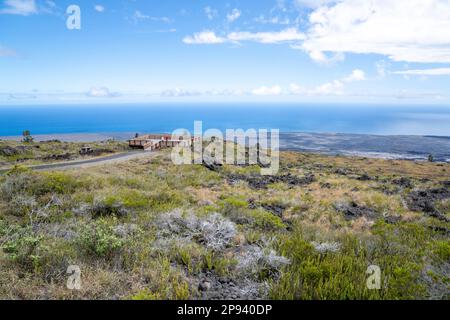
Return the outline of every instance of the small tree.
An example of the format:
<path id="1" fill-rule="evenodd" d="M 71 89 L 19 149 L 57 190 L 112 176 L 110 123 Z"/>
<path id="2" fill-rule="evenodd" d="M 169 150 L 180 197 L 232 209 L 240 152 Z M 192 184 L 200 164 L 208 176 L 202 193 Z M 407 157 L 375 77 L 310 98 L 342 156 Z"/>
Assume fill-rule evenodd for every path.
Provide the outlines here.
<path id="1" fill-rule="evenodd" d="M 23 140 L 21 140 L 25 143 L 30 143 L 34 141 L 34 139 L 31 135 L 30 131 L 28 130 L 24 130 L 22 136 L 23 134 Z"/>
<path id="2" fill-rule="evenodd" d="M 428 159 L 429 162 L 434 162 L 434 158 L 432 154 L 429 154 Z"/>

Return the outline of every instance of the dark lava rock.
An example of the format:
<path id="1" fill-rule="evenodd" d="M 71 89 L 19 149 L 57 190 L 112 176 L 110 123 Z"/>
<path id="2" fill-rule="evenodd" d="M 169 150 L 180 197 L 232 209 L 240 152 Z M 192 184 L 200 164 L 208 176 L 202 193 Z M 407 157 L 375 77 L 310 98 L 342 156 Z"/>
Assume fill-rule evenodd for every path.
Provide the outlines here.
<path id="1" fill-rule="evenodd" d="M 217 172 L 222 165 L 222 164 L 215 161 L 215 159 L 204 156 L 203 159 L 202 165 L 208 169 L 212 171 Z"/>
<path id="2" fill-rule="evenodd" d="M 430 216 L 438 219 L 444 221 L 450 221 L 450 220 L 435 207 L 435 202 L 446 199 L 450 199 L 450 189 L 444 188 L 436 188 L 434 189 L 413 191 L 407 196 L 406 201 L 408 208 L 412 211 L 419 212 L 423 212 Z"/>
<path id="3" fill-rule="evenodd" d="M 399 186 L 403 188 L 409 188 L 413 187 L 413 185 L 410 179 L 405 177 L 401 177 L 401 178 L 393 180 L 392 183 Z"/>
<path id="4" fill-rule="evenodd" d="M 329 183 L 323 183 L 319 186 L 323 189 L 331 189 L 332 187 L 333 186 Z"/>
<path id="5" fill-rule="evenodd" d="M 9 146 L 5 146 L 7 147 L 0 148 L 0 155 L 5 156 L 12 156 L 17 155 L 21 153 L 18 149 Z"/>
<path id="6" fill-rule="evenodd" d="M 446 228 L 447 227 L 437 226 L 428 226 L 429 229 L 437 233 L 443 234 L 444 235 L 448 235 L 446 236 L 450 235 L 450 229 Z"/>
<path id="7" fill-rule="evenodd" d="M 58 161 L 59 160 L 68 160 L 72 159 L 72 155 L 70 153 L 67 153 L 63 154 L 55 154 L 43 157 L 42 159 L 45 161 L 54 160 Z"/>
<path id="8" fill-rule="evenodd" d="M 260 204 L 258 205 L 254 199 L 249 199 L 248 201 L 249 203 L 248 208 L 251 209 L 256 209 L 260 207 L 269 212 L 281 218 L 283 214 L 287 207 L 281 204 L 269 203 L 271 204 L 267 203 Z"/>
<path id="9" fill-rule="evenodd" d="M 110 216 L 123 217 L 128 215 L 129 211 L 125 208 L 123 204 L 118 202 L 110 204 L 111 203 L 98 202 L 100 203 L 95 203 L 90 207 L 88 211 L 89 211 L 93 218 L 107 217 Z"/>
<path id="10" fill-rule="evenodd" d="M 249 199 L 248 202 L 249 203 L 248 208 L 254 210 L 252 209 L 256 209 L 258 208 L 258 204 L 257 204 L 255 199 Z"/>
<path id="11" fill-rule="evenodd" d="M 337 211 L 342 213 L 344 214 L 346 219 L 349 220 L 358 218 L 363 216 L 369 218 L 373 219 L 374 217 L 375 219 L 378 214 L 372 209 L 364 206 L 361 206 L 356 203 L 352 201 L 352 202 L 348 203 L 342 202 L 335 203 L 334 207 Z"/>
<path id="12" fill-rule="evenodd" d="M 262 204 L 262 208 L 271 213 L 281 218 L 283 214 L 283 213 L 286 209 L 286 207 L 281 205 L 275 204 Z"/>
<path id="13" fill-rule="evenodd" d="M 229 175 L 228 180 L 232 185 L 238 180 L 242 180 L 247 182 L 251 188 L 256 189 L 266 189 L 269 184 L 278 183 L 284 183 L 290 186 L 300 186 L 309 184 L 315 181 L 315 175 L 310 175 L 302 177 L 298 177 L 293 175 L 289 173 L 290 174 L 279 176 L 268 176 L 252 175 L 248 176 L 244 175 Z"/>
<path id="14" fill-rule="evenodd" d="M 281 218 L 283 215 L 284 210 L 286 210 L 286 206 L 285 206 L 281 204 L 271 203 L 267 203 L 257 204 L 255 200 L 256 199 L 249 199 L 248 202 L 248 208 L 251 209 L 256 209 L 260 207 L 276 216 Z"/>
<path id="15" fill-rule="evenodd" d="M 401 216 L 385 216 L 384 219 L 386 223 L 390 224 L 394 224 L 398 223 L 401 219 Z"/>
<path id="16" fill-rule="evenodd" d="M 450 188 L 450 181 L 443 181 L 442 184 L 445 188 L 446 187 Z"/>
<path id="17" fill-rule="evenodd" d="M 367 173 L 365 173 L 363 174 L 357 178 L 356 179 L 360 181 L 368 181 L 372 180 L 372 176 L 371 178 Z"/>
<path id="18" fill-rule="evenodd" d="M 335 170 L 334 173 L 340 175 L 347 176 L 350 172 L 346 169 L 339 168 Z"/>
<path id="19" fill-rule="evenodd" d="M 385 194 L 388 195 L 393 195 L 397 194 L 402 190 L 398 187 L 390 188 L 390 187 L 384 184 L 376 188 L 375 189 L 375 190 L 379 190 Z"/>
<path id="20" fill-rule="evenodd" d="M 221 277 L 212 272 L 207 272 L 201 275 L 198 287 L 200 295 L 200 299 L 205 300 L 255 300 L 263 298 L 259 289 L 262 284 L 255 282 L 236 281 L 233 279 L 226 277 Z"/>

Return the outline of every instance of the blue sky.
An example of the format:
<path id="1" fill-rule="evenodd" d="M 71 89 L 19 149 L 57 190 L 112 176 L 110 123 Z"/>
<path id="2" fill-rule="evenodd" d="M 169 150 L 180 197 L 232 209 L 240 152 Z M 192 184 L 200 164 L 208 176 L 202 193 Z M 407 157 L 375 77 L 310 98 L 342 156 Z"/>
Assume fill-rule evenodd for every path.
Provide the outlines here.
<path id="1" fill-rule="evenodd" d="M 235 1 L 205 0 L 118 0 L 114 1 L 90 0 L 53 1 L 43 0 L 0 0 L 0 104 L 81 103 L 220 101 L 336 102 L 450 104 L 450 0 L 247 0 Z M 81 11 L 81 30 L 69 30 L 66 25 L 69 5 L 78 5 Z"/>

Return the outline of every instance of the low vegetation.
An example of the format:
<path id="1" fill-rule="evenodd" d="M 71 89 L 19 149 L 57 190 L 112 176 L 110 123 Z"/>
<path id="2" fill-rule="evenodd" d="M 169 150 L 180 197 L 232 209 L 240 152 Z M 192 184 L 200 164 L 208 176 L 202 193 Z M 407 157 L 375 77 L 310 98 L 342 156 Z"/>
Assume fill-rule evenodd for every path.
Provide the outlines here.
<path id="1" fill-rule="evenodd" d="M 176 166 L 172 164 L 168 152 L 162 152 L 157 157 L 80 170 L 37 172 L 19 166 L 0 176 L 0 299 L 13 299 L 258 299 L 450 299 L 450 198 L 445 190 L 450 190 L 450 165 L 431 162 L 394 161 L 282 152 L 280 176 L 271 178 L 272 183 L 260 183 L 255 166 L 225 166 L 218 168 L 195 165 Z M 35 146 L 35 142 L 28 142 L 26 163 L 31 163 L 49 148 L 65 149 L 57 142 Z M 80 266 L 81 274 L 81 290 L 67 289 L 67 268 L 72 265 Z M 381 272 L 380 289 L 370 289 L 367 284 L 369 266 L 377 266 Z M 1 158 L 6 163 L 16 162 L 19 155 Z M 109 142 L 112 150 L 120 150 L 122 144 Z M 78 145 L 67 145 L 68 152 L 76 152 Z"/>
<path id="2" fill-rule="evenodd" d="M 128 151 L 128 145 L 123 142 L 110 140 L 108 141 L 88 143 L 66 142 L 62 142 L 57 140 L 45 141 L 35 141 L 31 136 L 24 133 L 24 138 L 22 142 L 8 141 L 4 141 L 0 140 L 0 169 L 10 167 L 13 165 L 30 165 L 43 164 L 73 160 L 78 160 L 121 152 Z M 87 147 L 91 148 L 87 154 L 79 154 L 83 147 Z"/>

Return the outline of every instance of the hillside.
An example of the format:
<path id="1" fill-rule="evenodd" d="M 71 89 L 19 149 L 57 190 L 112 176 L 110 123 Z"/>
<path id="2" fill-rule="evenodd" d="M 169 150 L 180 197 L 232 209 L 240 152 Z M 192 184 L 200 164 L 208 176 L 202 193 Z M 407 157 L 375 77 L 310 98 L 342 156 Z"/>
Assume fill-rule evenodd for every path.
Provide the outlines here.
<path id="1" fill-rule="evenodd" d="M 448 299 L 450 290 L 450 164 L 388 160 L 283 152 L 279 176 L 261 177 L 257 166 L 228 166 L 207 168 L 201 165 L 175 166 L 170 160 L 169 151 L 164 151 L 152 159 L 139 159 L 123 163 L 79 170 L 34 172 L 19 166 L 0 177 L 0 299 L 9 299 L 351 299 Z M 367 269 L 372 264 L 381 269 L 381 289 L 369 290 L 366 285 Z M 81 290 L 70 290 L 66 287 L 69 265 L 79 266 L 81 273 Z"/>

